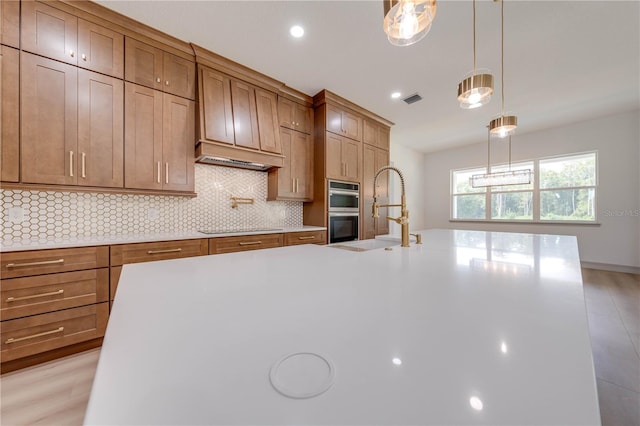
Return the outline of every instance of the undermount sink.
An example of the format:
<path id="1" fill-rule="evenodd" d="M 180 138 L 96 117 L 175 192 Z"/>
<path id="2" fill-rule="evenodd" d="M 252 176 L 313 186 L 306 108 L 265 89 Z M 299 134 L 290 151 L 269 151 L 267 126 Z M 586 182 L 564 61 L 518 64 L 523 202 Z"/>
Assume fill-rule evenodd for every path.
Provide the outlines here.
<path id="1" fill-rule="evenodd" d="M 399 246 L 401 243 L 400 239 L 370 239 L 366 240 L 359 240 L 347 242 L 331 244 L 327 247 L 335 248 L 352 251 L 366 251 L 396 246 Z"/>

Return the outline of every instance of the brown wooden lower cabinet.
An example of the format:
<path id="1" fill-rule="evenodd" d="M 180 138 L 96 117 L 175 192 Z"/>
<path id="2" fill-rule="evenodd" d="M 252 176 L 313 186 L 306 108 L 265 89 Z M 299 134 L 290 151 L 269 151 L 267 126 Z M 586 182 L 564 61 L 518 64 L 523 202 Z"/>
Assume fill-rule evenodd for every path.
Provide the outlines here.
<path id="1" fill-rule="evenodd" d="M 327 230 L 322 230 L 320 231 L 308 231 L 296 232 L 288 233 L 284 234 L 284 245 L 286 246 L 306 244 L 313 244 L 322 245 L 326 244 L 326 240 Z"/>
<path id="2" fill-rule="evenodd" d="M 144 262 L 208 255 L 208 239 L 191 239 L 189 240 L 183 240 L 141 243 L 124 244 L 111 246 L 110 263 L 110 295 L 109 300 L 113 302 L 122 269 L 121 265 Z"/>
<path id="3" fill-rule="evenodd" d="M 268 248 L 283 247 L 283 234 L 260 234 L 258 235 L 223 237 L 213 238 L 209 239 L 209 254 L 220 254 Z"/>
<path id="4" fill-rule="evenodd" d="M 59 310 L 98 303 L 108 301 L 109 278 L 109 268 L 104 268 L 10 279 L 2 281 L 2 287 L 0 291 L 1 301 L 0 317 L 2 321 L 51 312 Z"/>
<path id="5" fill-rule="evenodd" d="M 104 336 L 108 318 L 108 302 L 74 308 L 2 322 L 1 343 L 1 359 L 3 363 L 36 354 L 59 348 L 73 344 L 98 338 Z"/>

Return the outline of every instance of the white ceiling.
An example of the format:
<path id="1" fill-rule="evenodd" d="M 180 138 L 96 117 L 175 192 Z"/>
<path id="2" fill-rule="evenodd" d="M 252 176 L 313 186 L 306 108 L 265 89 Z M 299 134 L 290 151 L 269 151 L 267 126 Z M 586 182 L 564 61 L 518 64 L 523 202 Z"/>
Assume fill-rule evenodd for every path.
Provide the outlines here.
<path id="1" fill-rule="evenodd" d="M 97 0 L 103 5 L 183 40 L 192 42 L 272 77 L 311 96 L 326 88 L 396 123 L 392 130 L 392 141 L 426 153 L 485 140 L 487 123 L 500 113 L 500 4 L 489 0 L 477 0 L 477 67 L 490 69 L 494 77 L 495 95 L 488 105 L 476 110 L 462 110 L 457 103 L 457 85 L 472 69 L 472 1 L 439 0 L 437 14 L 430 33 L 415 45 L 404 47 L 391 46 L 382 30 L 382 1 L 127 1 Z M 505 2 L 505 110 L 518 116 L 519 134 L 637 108 L 640 103 L 640 1 L 517 1 Z M 409 96 L 417 91 L 425 99 L 412 105 L 389 98 L 393 90 Z M 287 33 L 292 24 L 304 25 L 306 33 L 303 39 L 294 39 Z"/>

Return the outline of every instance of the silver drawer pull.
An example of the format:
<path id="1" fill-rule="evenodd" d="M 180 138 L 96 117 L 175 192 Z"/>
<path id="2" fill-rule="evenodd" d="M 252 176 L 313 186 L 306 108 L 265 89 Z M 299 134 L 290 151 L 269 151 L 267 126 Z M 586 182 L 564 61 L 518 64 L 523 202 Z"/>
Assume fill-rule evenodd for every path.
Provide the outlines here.
<path id="1" fill-rule="evenodd" d="M 239 245 L 242 246 L 257 245 L 262 244 L 262 241 L 254 241 L 252 242 L 240 242 Z"/>
<path id="2" fill-rule="evenodd" d="M 155 254 L 171 253 L 180 252 L 182 251 L 182 248 L 176 248 L 174 249 L 154 250 L 150 250 L 146 252 L 150 255 Z"/>
<path id="3" fill-rule="evenodd" d="M 57 329 L 40 333 L 32 335 L 19 338 L 10 338 L 5 341 L 5 344 L 15 343 L 18 342 L 31 339 L 48 335 L 57 333 L 62 332 L 64 331 L 64 327 L 59 327 Z"/>
<path id="4" fill-rule="evenodd" d="M 314 239 L 317 237 L 313 236 L 301 236 L 297 238 L 300 240 L 309 240 Z"/>
<path id="5" fill-rule="evenodd" d="M 44 293 L 33 295 L 18 297 L 8 297 L 5 302 L 12 302 L 37 298 L 50 296 L 54 295 L 63 294 L 65 290 L 61 289 L 60 290 L 52 292 Z"/>
<path id="6" fill-rule="evenodd" d="M 22 263 L 10 263 L 6 265 L 6 268 L 26 267 L 35 266 L 51 265 L 64 263 L 64 259 L 55 259 L 57 260 L 40 261 L 36 262 Z"/>

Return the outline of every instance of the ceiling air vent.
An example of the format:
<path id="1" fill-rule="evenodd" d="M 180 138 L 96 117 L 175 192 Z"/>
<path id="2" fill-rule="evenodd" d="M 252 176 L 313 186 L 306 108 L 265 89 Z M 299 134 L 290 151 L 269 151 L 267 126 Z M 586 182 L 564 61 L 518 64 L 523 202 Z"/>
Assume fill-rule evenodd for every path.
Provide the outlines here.
<path id="1" fill-rule="evenodd" d="M 419 101 L 423 99 L 420 95 L 416 93 L 402 100 L 408 104 L 412 104 Z"/>

